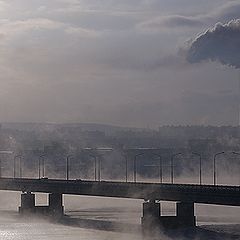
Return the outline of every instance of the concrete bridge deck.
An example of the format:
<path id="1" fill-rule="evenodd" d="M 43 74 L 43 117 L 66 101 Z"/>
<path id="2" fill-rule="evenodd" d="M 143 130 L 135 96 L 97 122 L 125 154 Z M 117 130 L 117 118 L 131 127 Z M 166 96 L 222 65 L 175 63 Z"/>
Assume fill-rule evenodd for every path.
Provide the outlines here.
<path id="1" fill-rule="evenodd" d="M 187 202 L 207 204 L 227 205 L 234 206 L 240 206 L 240 186 L 223 186 L 219 185 L 215 186 L 211 185 L 177 184 L 143 183 L 139 182 L 135 183 L 131 182 L 124 182 L 102 181 L 98 182 L 94 181 L 72 180 L 46 179 L 8 178 L 0 178 L 0 190 L 4 190 L 28 192 L 33 192 L 56 193 L 62 194 L 83 195 L 108 197 L 141 199 L 150 200 L 157 200 L 181 202 Z"/>

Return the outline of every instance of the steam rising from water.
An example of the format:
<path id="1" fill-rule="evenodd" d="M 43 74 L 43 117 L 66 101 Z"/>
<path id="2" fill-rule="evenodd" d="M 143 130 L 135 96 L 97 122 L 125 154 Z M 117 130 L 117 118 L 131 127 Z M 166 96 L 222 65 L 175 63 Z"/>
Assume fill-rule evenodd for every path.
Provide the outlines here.
<path id="1" fill-rule="evenodd" d="M 46 220 L 29 218 L 29 219 L 20 218 L 17 213 L 17 207 L 19 203 L 20 193 L 0 191 L 0 240 L 39 240 L 56 240 L 61 238 L 65 240 L 73 240 L 77 239 L 92 240 L 107 240 L 111 239 L 120 240 L 135 240 L 143 239 L 140 233 L 129 233 L 123 226 L 121 231 L 107 230 L 101 230 L 87 227 L 75 226 L 53 223 Z M 139 225 L 140 221 L 142 200 L 128 200 L 108 198 L 103 198 L 76 196 L 65 196 L 64 202 L 66 209 L 66 214 L 72 219 L 79 219 L 84 221 L 84 219 L 91 219 L 99 222 L 111 222 L 120 223 L 124 222 L 129 226 L 134 223 Z M 232 207 L 197 205 L 196 212 L 200 224 L 218 224 L 214 228 L 219 229 L 219 224 L 227 223 L 234 224 L 239 223 L 240 208 Z M 165 240 L 170 239 L 180 240 L 189 239 L 195 239 L 195 238 L 182 237 L 174 232 L 172 237 L 158 234 L 157 239 Z M 162 211 L 164 215 L 173 215 L 173 205 L 164 202 Z M 224 234 L 222 233 L 213 238 L 208 238 L 208 234 L 201 238 L 196 237 L 196 239 L 207 239 L 227 240 L 232 238 L 219 237 Z M 38 198 L 38 203 L 43 204 L 47 197 L 41 194 Z M 239 227 L 236 225 L 231 231 L 236 233 Z"/>

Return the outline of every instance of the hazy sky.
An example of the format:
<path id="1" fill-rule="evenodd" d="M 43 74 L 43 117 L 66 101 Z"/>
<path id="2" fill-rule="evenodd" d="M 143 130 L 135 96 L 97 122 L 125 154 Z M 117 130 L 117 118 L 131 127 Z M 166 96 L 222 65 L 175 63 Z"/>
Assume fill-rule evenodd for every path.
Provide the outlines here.
<path id="1" fill-rule="evenodd" d="M 186 0 L 54 0 L 8 0 L 0 2 L 0 121 L 75 122 L 84 122 L 107 123 L 126 126 L 147 127 L 155 127 L 168 124 L 237 124 L 238 108 L 238 70 L 215 62 L 205 61 L 193 64 L 187 63 L 184 57 L 184 51 L 190 40 L 212 27 L 218 22 L 227 23 L 231 20 L 240 18 L 240 1 L 214 0 L 204 0 L 198 1 Z"/>

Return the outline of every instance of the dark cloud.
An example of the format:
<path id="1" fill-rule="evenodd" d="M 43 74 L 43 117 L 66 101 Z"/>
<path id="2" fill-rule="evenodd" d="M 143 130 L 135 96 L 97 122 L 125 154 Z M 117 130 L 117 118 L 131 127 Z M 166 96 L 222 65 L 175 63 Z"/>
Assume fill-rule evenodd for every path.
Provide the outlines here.
<path id="1" fill-rule="evenodd" d="M 225 65 L 228 65 L 236 68 L 240 68 L 240 56 L 239 52 L 240 40 L 240 19 L 236 19 L 238 20 L 233 20 L 226 24 L 222 24 L 220 23 L 216 24 L 214 28 L 209 29 L 205 32 L 196 38 L 191 44 L 187 52 L 187 60 L 191 63 L 201 62 L 205 60 L 218 61 Z"/>
<path id="2" fill-rule="evenodd" d="M 208 16 L 211 17 L 218 21 L 225 22 L 227 22 L 233 19 L 237 19 L 240 18 L 240 2 L 238 1 L 230 1 L 219 8 L 211 14 Z"/>

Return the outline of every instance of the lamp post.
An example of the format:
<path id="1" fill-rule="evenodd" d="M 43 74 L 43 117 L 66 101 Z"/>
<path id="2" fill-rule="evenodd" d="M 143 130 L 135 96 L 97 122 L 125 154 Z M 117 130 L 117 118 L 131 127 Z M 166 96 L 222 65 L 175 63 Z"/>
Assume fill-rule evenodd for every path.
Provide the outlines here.
<path id="1" fill-rule="evenodd" d="M 94 159 L 94 180 L 97 181 L 97 156 L 90 154 L 87 155 L 91 157 Z"/>
<path id="2" fill-rule="evenodd" d="M 100 183 L 101 179 L 101 159 L 99 155 L 98 157 L 98 180 Z"/>
<path id="3" fill-rule="evenodd" d="M 128 159 L 127 154 L 123 154 L 123 156 L 125 160 L 125 181 L 127 184 L 128 180 Z"/>
<path id="4" fill-rule="evenodd" d="M 88 155 L 92 157 L 93 157 L 94 161 L 94 180 L 97 181 L 97 156 L 93 155 Z"/>
<path id="5" fill-rule="evenodd" d="M 240 157 L 240 153 L 236 152 L 231 152 L 235 155 L 239 155 Z M 240 182 L 239 181 L 239 183 L 240 183 Z"/>
<path id="6" fill-rule="evenodd" d="M 14 156 L 13 169 L 13 177 L 16 178 L 16 161 L 18 157 L 19 159 L 23 156 L 20 155 L 16 155 Z"/>
<path id="7" fill-rule="evenodd" d="M 19 177 L 22 178 L 22 157 L 23 156 L 19 157 Z"/>
<path id="8" fill-rule="evenodd" d="M 220 153 L 216 153 L 214 156 L 213 163 L 213 183 L 215 187 L 216 184 L 216 158 L 217 156 L 225 153 L 226 152 L 218 152 Z"/>
<path id="9" fill-rule="evenodd" d="M 137 166 L 137 157 L 138 157 L 145 154 L 146 153 L 141 153 L 134 156 L 134 183 L 136 183 L 137 179 L 136 180 Z"/>
<path id="10" fill-rule="evenodd" d="M 192 154 L 198 156 L 199 158 L 199 184 L 202 185 L 202 159 L 201 154 L 194 152 L 192 152 Z"/>
<path id="11" fill-rule="evenodd" d="M 66 180 L 69 180 L 69 159 L 73 156 L 71 155 L 67 155 L 66 160 Z"/>
<path id="12" fill-rule="evenodd" d="M 102 154 L 97 154 L 97 156 L 91 154 L 87 154 L 90 156 L 94 158 L 95 160 L 95 180 L 96 182 L 97 174 L 97 159 L 98 161 L 98 181 L 101 181 L 101 159 L 100 157 L 104 155 Z M 113 150 L 113 148 L 104 147 L 94 148 L 87 148 L 89 147 L 85 148 L 82 150 L 95 151 L 93 152 L 98 151 L 108 152 Z"/>
<path id="13" fill-rule="evenodd" d="M 41 176 L 41 159 L 42 161 L 42 176 L 45 177 L 45 155 L 43 154 L 39 156 L 38 163 L 38 177 L 40 180 Z"/>
<path id="14" fill-rule="evenodd" d="M 159 158 L 159 163 L 158 167 L 160 168 L 158 168 L 159 172 L 158 170 L 159 176 L 159 182 L 162 183 L 163 182 L 163 178 L 162 165 L 162 156 L 160 154 L 156 154 L 154 153 L 153 155 Z"/>
<path id="15" fill-rule="evenodd" d="M 173 154 L 171 157 L 171 182 L 173 185 L 174 181 L 174 157 L 179 156 L 177 155 L 182 155 L 182 153 L 176 153 L 178 154 Z"/>
<path id="16" fill-rule="evenodd" d="M 101 157 L 104 157 L 104 154 L 98 154 L 98 180 L 100 183 L 101 179 Z M 102 147 L 100 148 L 96 148 L 97 151 L 102 152 L 112 152 L 113 150 L 113 148 L 107 148 L 109 147 L 104 148 L 106 147 Z"/>
<path id="17" fill-rule="evenodd" d="M 13 152 L 12 151 L 2 150 L 1 152 L 0 150 L 0 154 L 12 154 Z M 2 160 L 0 157 L 0 179 L 2 176 Z"/>

